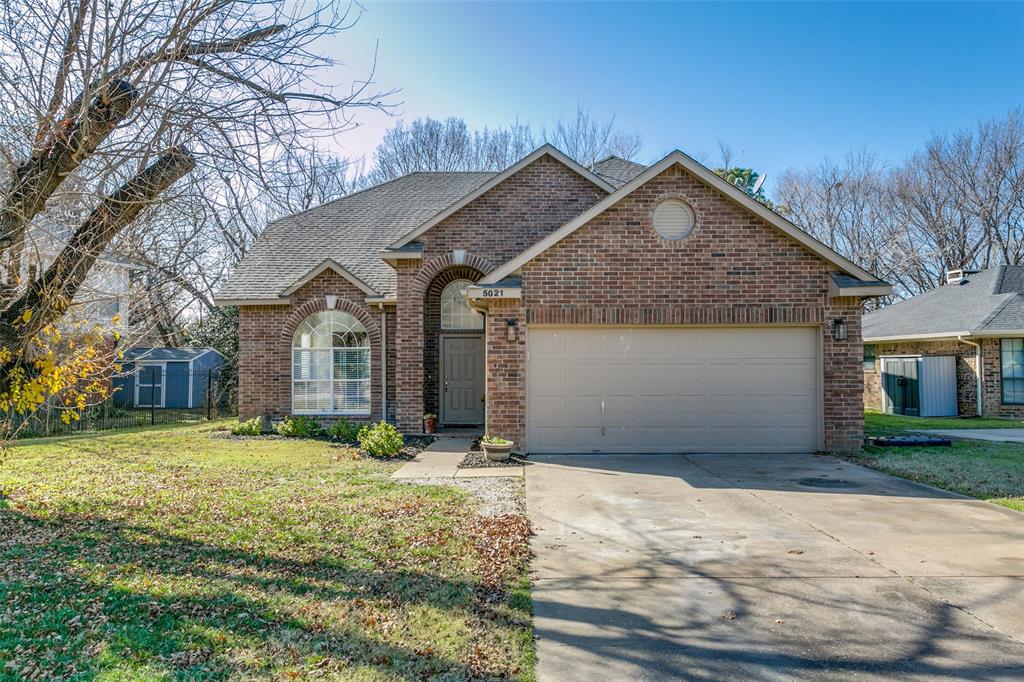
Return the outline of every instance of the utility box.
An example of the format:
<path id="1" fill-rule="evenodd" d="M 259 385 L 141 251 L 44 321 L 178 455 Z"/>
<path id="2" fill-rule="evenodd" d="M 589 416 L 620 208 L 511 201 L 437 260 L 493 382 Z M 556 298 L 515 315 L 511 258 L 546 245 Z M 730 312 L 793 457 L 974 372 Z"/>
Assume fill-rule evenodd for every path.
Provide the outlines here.
<path id="1" fill-rule="evenodd" d="M 882 357 L 882 385 L 885 413 L 923 417 L 954 416 L 958 415 L 956 387 L 956 356 L 931 355 L 925 356 Z"/>

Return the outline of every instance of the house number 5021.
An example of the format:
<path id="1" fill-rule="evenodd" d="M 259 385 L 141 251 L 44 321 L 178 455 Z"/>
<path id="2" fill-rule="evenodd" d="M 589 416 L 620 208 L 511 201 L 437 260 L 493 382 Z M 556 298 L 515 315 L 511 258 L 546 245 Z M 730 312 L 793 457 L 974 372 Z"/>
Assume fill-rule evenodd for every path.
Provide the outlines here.
<path id="1" fill-rule="evenodd" d="M 482 289 L 482 298 L 503 298 L 505 293 L 503 289 Z"/>

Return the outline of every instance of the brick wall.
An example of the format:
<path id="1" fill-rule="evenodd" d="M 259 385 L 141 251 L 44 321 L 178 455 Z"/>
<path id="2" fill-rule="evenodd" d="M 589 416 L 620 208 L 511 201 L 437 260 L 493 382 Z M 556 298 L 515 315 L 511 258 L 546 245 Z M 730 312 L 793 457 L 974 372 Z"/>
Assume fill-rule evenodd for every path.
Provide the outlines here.
<path id="1" fill-rule="evenodd" d="M 999 338 L 982 339 L 983 410 L 985 414 L 1003 417 L 1024 418 L 1024 405 L 1004 405 L 1002 401 L 1001 362 L 1000 356 L 1001 350 Z"/>
<path id="2" fill-rule="evenodd" d="M 678 166 L 665 172 L 523 267 L 523 311 L 528 324 L 804 324 L 821 326 L 825 367 L 824 386 L 825 446 L 832 451 L 859 448 L 862 436 L 863 377 L 861 373 L 860 306 L 858 299 L 828 299 L 828 266 L 824 261 Z M 654 230 L 650 216 L 661 199 L 679 197 L 693 206 L 698 221 L 688 238 L 673 242 L 662 239 Z M 832 341 L 831 325 L 839 316 L 848 323 L 849 339 L 843 342 Z"/>
<path id="3" fill-rule="evenodd" d="M 863 402 L 865 409 L 882 410 L 882 388 L 881 384 L 882 356 L 913 355 L 953 355 L 957 358 L 956 365 L 958 414 L 962 416 L 972 416 L 976 414 L 976 383 L 975 370 L 976 360 L 974 347 L 954 340 L 924 342 L 880 343 L 874 344 L 876 357 L 875 368 L 866 370 L 862 369 L 864 380 L 864 391 Z"/>
<path id="4" fill-rule="evenodd" d="M 485 373 L 487 398 L 486 409 L 486 433 L 514 440 L 517 450 L 525 441 L 525 414 L 526 398 L 525 389 L 526 343 L 527 329 L 525 312 L 519 300 L 514 299 L 492 300 L 486 319 L 486 339 Z M 508 321 L 515 321 L 515 335 L 513 340 L 508 339 Z"/>
<path id="5" fill-rule="evenodd" d="M 241 306 L 239 319 L 239 419 L 268 415 L 277 418 L 289 415 L 291 406 L 291 349 L 293 332 L 306 317 L 325 308 L 325 296 L 331 294 L 339 297 L 335 308 L 355 315 L 368 331 L 371 348 L 371 416 L 367 418 L 349 417 L 355 422 L 382 419 L 380 311 L 364 304 L 366 294 L 335 272 L 328 271 L 320 275 L 293 294 L 291 305 Z M 394 371 L 394 344 L 389 342 L 389 375 Z M 394 317 L 393 313 L 387 324 L 392 328 Z M 389 338 L 394 334 L 389 328 Z"/>
<path id="6" fill-rule="evenodd" d="M 432 282 L 451 268 L 470 268 L 477 273 L 474 280 L 515 256 L 600 200 L 606 192 L 554 159 L 545 156 L 524 168 L 429 230 L 417 240 L 424 245 L 421 260 L 396 261 L 398 308 L 398 399 L 398 422 L 401 429 L 420 431 L 422 414 L 432 405 L 436 395 L 436 373 L 436 343 L 427 332 L 430 323 L 425 305 Z M 455 257 L 455 251 L 466 252 L 461 261 Z"/>

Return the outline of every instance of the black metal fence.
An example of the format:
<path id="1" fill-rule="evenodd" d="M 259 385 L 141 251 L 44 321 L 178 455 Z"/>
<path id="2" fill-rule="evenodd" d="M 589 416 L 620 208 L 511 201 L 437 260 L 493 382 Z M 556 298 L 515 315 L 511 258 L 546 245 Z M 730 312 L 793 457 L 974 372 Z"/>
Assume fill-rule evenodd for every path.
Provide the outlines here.
<path id="1" fill-rule="evenodd" d="M 224 370 L 176 370 L 163 366 L 146 366 L 130 372 L 125 372 L 111 377 L 111 395 L 100 403 L 90 405 L 80 412 L 79 418 L 66 423 L 61 417 L 67 411 L 55 405 L 46 404 L 30 415 L 14 417 L 13 423 L 19 438 L 26 438 L 81 433 L 173 423 L 192 423 L 237 415 L 237 405 L 233 388 L 234 383 Z"/>

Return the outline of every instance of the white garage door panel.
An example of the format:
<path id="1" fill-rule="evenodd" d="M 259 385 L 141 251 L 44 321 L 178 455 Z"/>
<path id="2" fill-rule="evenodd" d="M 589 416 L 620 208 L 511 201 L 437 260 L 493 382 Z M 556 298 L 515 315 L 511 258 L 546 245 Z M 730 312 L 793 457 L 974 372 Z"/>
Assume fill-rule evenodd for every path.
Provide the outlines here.
<path id="1" fill-rule="evenodd" d="M 533 452 L 804 452 L 817 450 L 819 406 L 817 332 L 815 328 L 766 327 L 758 328 L 529 328 L 527 447 Z"/>

